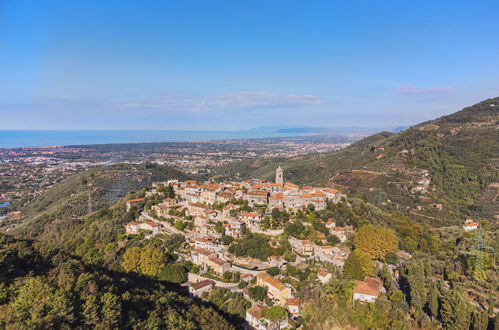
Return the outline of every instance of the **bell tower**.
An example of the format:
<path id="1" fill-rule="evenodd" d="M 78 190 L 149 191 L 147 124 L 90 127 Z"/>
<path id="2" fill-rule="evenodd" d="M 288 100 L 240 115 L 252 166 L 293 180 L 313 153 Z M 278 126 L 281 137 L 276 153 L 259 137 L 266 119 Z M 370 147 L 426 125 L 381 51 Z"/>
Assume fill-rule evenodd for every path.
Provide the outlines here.
<path id="1" fill-rule="evenodd" d="M 279 166 L 276 171 L 276 176 L 275 183 L 282 186 L 284 183 L 283 171 L 281 167 Z"/>

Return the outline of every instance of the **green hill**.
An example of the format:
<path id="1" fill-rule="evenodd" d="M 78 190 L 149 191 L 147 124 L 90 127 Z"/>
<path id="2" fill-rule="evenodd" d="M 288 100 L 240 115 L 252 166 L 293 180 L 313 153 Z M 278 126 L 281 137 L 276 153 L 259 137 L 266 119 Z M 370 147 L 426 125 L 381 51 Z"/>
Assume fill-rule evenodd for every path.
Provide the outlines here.
<path id="1" fill-rule="evenodd" d="M 499 161 L 499 133 L 498 129 L 499 113 L 499 97 L 483 101 L 453 114 L 420 124 L 396 134 L 384 132 L 363 139 L 342 150 L 326 154 L 315 154 L 291 158 L 259 159 L 229 164 L 216 169 L 214 177 L 220 179 L 245 179 L 253 177 L 273 180 L 276 166 L 280 164 L 284 170 L 286 180 L 301 184 L 326 185 L 338 188 L 353 196 L 361 197 L 381 207 L 399 210 L 421 221 L 435 224 L 461 221 L 463 217 L 470 216 L 494 219 L 499 213 L 497 194 L 497 168 Z"/>
<path id="2" fill-rule="evenodd" d="M 185 179 L 185 174 L 172 168 L 153 164 L 118 164 L 110 166 L 90 169 L 69 178 L 45 192 L 26 205 L 22 210 L 23 217 L 20 222 L 15 228 L 15 232 L 25 237 L 36 237 L 44 233 L 44 227 L 56 222 L 63 222 L 67 223 L 81 220 L 86 215 L 113 204 L 131 192 L 139 190 L 155 181 L 163 181 L 174 178 Z"/>
<path id="3" fill-rule="evenodd" d="M 28 240 L 18 240 L 0 234 L 0 328 L 5 329 L 144 329 L 235 329 L 228 319 L 212 306 L 199 300 L 188 297 L 186 290 L 177 285 L 148 277 L 106 269 L 98 266 L 86 264 L 79 259 L 65 253 Z"/>

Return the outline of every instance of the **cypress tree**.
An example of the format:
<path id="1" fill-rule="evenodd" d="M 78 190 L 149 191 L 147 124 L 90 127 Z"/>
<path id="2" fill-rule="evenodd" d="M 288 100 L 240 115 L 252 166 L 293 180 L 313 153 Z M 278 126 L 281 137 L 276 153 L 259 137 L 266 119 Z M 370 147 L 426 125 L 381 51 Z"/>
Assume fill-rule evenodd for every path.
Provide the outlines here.
<path id="1" fill-rule="evenodd" d="M 452 289 L 445 297 L 442 307 L 441 312 L 442 320 L 446 328 L 446 329 L 457 330 L 469 329 L 470 324 L 471 308 L 470 306 L 463 296 L 461 292 L 457 289 Z"/>
<path id="2" fill-rule="evenodd" d="M 438 306 L 439 308 L 438 301 L 438 290 L 435 283 L 433 283 L 431 287 L 429 296 L 428 307 L 433 317 L 436 318 L 438 315 Z"/>

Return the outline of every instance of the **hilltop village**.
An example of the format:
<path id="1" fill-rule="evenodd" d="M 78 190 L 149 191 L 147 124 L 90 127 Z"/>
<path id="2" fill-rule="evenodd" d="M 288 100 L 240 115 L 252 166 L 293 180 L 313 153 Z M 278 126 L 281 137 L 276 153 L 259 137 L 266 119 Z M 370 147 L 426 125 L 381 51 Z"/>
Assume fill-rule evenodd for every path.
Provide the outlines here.
<path id="1" fill-rule="evenodd" d="M 332 219 L 317 221 L 310 219 L 316 211 L 324 210 L 328 203 L 345 202 L 346 196 L 339 190 L 324 187 L 298 186 L 290 182 L 285 182 L 283 170 L 278 167 L 275 182 L 254 179 L 241 182 L 229 182 L 221 183 L 172 180 L 154 183 L 144 198 L 127 200 L 127 211 L 144 204 L 145 200 L 160 196 L 170 196 L 166 198 L 155 198 L 159 202 L 140 208 L 140 217 L 125 226 L 127 235 L 141 235 L 145 239 L 164 233 L 184 235 L 189 246 L 178 252 L 180 258 L 194 265 L 188 277 L 189 292 L 194 296 L 203 297 L 216 287 L 227 288 L 234 292 L 242 292 L 247 300 L 252 302 L 252 306 L 246 310 L 246 321 L 256 329 L 266 329 L 276 325 L 261 315 L 271 305 L 284 307 L 291 318 L 300 314 L 300 299 L 295 297 L 295 289 L 292 284 L 294 278 L 279 275 L 280 269 L 307 266 L 312 262 L 322 266 L 318 268 L 317 279 L 318 283 L 326 283 L 332 276 L 332 269 L 341 269 L 351 249 L 344 243 L 354 230 L 349 226 L 338 227 Z M 364 281 L 357 281 L 357 286 L 354 290 L 354 300 L 372 302 L 384 290 L 379 280 L 373 277 L 366 277 Z M 279 321 L 279 328 L 287 328 L 288 321 L 287 317 Z M 304 217 L 310 218 L 303 222 L 293 221 Z M 268 248 L 279 251 L 271 254 Z M 290 234 L 286 240 L 285 234 Z"/>
<path id="2" fill-rule="evenodd" d="M 136 215 L 135 220 L 125 224 L 126 236 L 130 239 L 168 241 L 180 267 L 167 270 L 161 277 L 181 283 L 192 296 L 217 304 L 239 316 L 255 329 L 273 329 L 296 328 L 302 319 L 303 299 L 310 302 L 310 286 L 336 287 L 340 290 L 350 283 L 349 292 L 351 303 L 358 304 L 377 302 L 380 296 L 396 300 L 396 295 L 402 292 L 402 277 L 407 278 L 407 270 L 399 265 L 412 259 L 412 239 L 408 236 L 400 241 L 394 231 L 383 226 L 345 222 L 340 213 L 356 208 L 340 190 L 323 187 L 299 186 L 285 180 L 281 166 L 276 169 L 275 182 L 253 179 L 240 182 L 225 182 L 221 183 L 171 180 L 156 183 L 142 191 L 140 197 L 127 200 L 126 211 Z M 435 234 L 423 234 L 420 247 L 433 251 L 441 244 Z M 411 235 L 420 229 L 399 218 L 397 225 Z M 475 231 L 480 225 L 469 218 L 463 223 L 462 232 Z M 127 269 L 127 260 L 137 260 L 136 256 L 126 257 L 130 248 L 125 254 L 122 266 Z M 353 282 L 341 282 L 341 278 L 353 279 Z"/>

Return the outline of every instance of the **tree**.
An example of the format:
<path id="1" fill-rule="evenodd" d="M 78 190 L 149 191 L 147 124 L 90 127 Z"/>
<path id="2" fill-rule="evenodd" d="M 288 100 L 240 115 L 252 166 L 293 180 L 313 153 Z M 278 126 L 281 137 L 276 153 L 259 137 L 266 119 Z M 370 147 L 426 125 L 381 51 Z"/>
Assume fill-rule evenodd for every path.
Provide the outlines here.
<path id="1" fill-rule="evenodd" d="M 99 313 L 100 305 L 96 295 L 88 295 L 85 297 L 85 301 L 83 305 L 83 311 L 84 321 L 85 325 L 92 327 L 98 324 L 99 320 L 100 320 Z"/>
<path id="2" fill-rule="evenodd" d="M 159 271 L 158 278 L 161 280 L 174 283 L 182 283 L 187 281 L 187 271 L 185 267 L 183 265 L 179 264 L 167 264 L 164 268 Z"/>
<path id="3" fill-rule="evenodd" d="M 331 246 L 335 246 L 341 242 L 338 236 L 332 234 L 328 234 L 326 238 L 329 245 L 330 244 Z"/>
<path id="4" fill-rule="evenodd" d="M 364 251 L 355 249 L 349 255 L 345 262 L 343 271 L 343 275 L 348 278 L 360 280 L 364 280 L 365 276 L 370 276 L 374 275 L 374 263 L 371 259 L 369 255 Z"/>
<path id="5" fill-rule="evenodd" d="M 429 309 L 433 317 L 436 318 L 438 315 L 438 306 L 439 308 L 438 301 L 438 291 L 437 287 L 435 283 L 433 283 L 430 290 L 428 305 L 428 309 Z"/>
<path id="6" fill-rule="evenodd" d="M 74 319 L 73 310 L 73 306 L 70 301 L 61 290 L 56 290 L 44 279 L 40 277 L 28 277 L 20 282 L 20 286 L 17 292 L 17 296 L 8 306 L 10 311 L 5 314 L 11 323 L 18 324 L 15 328 L 38 329 L 58 328 L 65 324 L 66 325 Z"/>
<path id="7" fill-rule="evenodd" d="M 424 268 L 422 262 L 416 262 L 411 266 L 410 270 L 410 274 L 408 277 L 408 281 L 410 289 L 410 304 L 418 309 L 420 309 L 425 305 L 426 301 L 425 277 Z"/>
<path id="8" fill-rule="evenodd" d="M 369 224 L 362 227 L 356 232 L 354 239 L 354 244 L 355 248 L 363 251 L 369 254 L 372 259 L 384 260 L 385 255 L 390 252 L 396 252 L 398 248 L 398 239 L 393 230 L 383 227 Z"/>
<path id="9" fill-rule="evenodd" d="M 109 292 L 105 292 L 101 297 L 101 303 L 102 307 L 101 314 L 101 321 L 105 328 L 114 328 L 118 327 L 120 319 L 121 313 L 121 305 L 120 298 L 114 294 Z"/>
<path id="10" fill-rule="evenodd" d="M 278 267 L 272 267 L 266 270 L 266 271 L 269 275 L 274 276 L 278 275 L 280 271 Z"/>
<path id="11" fill-rule="evenodd" d="M 259 301 L 261 301 L 266 297 L 267 293 L 267 288 L 266 288 L 262 286 L 254 286 L 249 289 L 249 294 L 252 299 Z"/>
<path id="12" fill-rule="evenodd" d="M 472 314 L 471 328 L 474 330 L 478 330 L 487 329 L 488 323 L 488 314 L 487 310 L 481 310 L 477 309 L 479 310 L 475 310 Z"/>
<path id="13" fill-rule="evenodd" d="M 223 245 L 230 245 L 234 240 L 235 239 L 231 236 L 227 235 L 222 235 L 221 240 Z"/>
<path id="14" fill-rule="evenodd" d="M 272 323 L 272 328 L 275 329 L 280 329 L 280 323 L 287 318 L 288 314 L 285 308 L 284 308 L 280 306 L 273 306 L 268 308 L 267 308 L 262 311 L 262 317 L 268 320 Z"/>
<path id="15" fill-rule="evenodd" d="M 144 248 L 136 247 L 131 247 L 124 253 L 123 260 L 121 264 L 124 270 L 128 272 L 132 271 L 140 273 L 146 275 L 150 276 L 154 276 L 158 275 L 159 271 L 165 266 L 166 258 L 166 254 L 162 251 L 155 247 L 149 246 Z"/>
<path id="16" fill-rule="evenodd" d="M 145 247 L 142 251 L 140 261 L 140 270 L 142 274 L 150 276 L 156 276 L 159 272 L 165 265 L 166 260 L 166 256 L 164 252 L 157 248 L 153 247 Z"/>
<path id="17" fill-rule="evenodd" d="M 121 265 L 126 272 L 140 272 L 140 267 L 141 251 L 142 251 L 140 247 L 131 247 L 125 251 Z"/>
<path id="18" fill-rule="evenodd" d="M 300 221 L 296 220 L 293 222 L 288 224 L 285 228 L 285 233 L 293 237 L 298 238 L 303 238 L 305 234 L 305 232 L 304 234 L 306 228 L 304 226 Z"/>
<path id="19" fill-rule="evenodd" d="M 446 328 L 454 330 L 468 329 L 470 324 L 470 306 L 461 293 L 458 289 L 454 288 L 449 293 L 444 296 L 444 300 L 442 305 L 441 314 L 442 320 Z"/>

